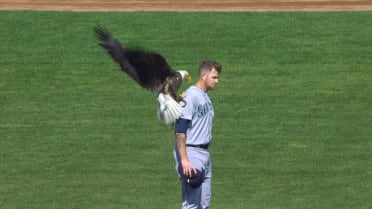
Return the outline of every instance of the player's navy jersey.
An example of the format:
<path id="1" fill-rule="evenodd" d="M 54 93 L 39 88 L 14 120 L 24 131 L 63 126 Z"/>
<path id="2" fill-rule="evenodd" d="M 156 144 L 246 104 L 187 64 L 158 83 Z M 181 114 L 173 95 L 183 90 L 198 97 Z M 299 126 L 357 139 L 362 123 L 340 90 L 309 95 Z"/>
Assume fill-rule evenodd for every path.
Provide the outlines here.
<path id="1" fill-rule="evenodd" d="M 214 110 L 209 95 L 205 92 L 199 88 L 195 86 L 191 86 L 186 90 L 183 98 L 185 102 L 180 102 L 182 109 L 181 118 L 191 120 L 190 126 L 187 130 L 186 135 L 186 144 L 192 144 L 196 145 L 207 144 L 211 141 L 212 135 L 212 124 L 214 116 Z"/>

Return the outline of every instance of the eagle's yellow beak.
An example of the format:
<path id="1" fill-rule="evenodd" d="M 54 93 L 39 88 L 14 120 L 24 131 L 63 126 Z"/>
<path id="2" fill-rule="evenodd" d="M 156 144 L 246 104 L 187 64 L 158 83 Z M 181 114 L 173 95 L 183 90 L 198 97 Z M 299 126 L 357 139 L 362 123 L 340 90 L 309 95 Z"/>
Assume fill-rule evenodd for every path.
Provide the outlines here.
<path id="1" fill-rule="evenodd" d="M 190 83 L 192 80 L 192 79 L 191 75 L 187 74 L 189 75 L 186 75 L 186 81 Z"/>

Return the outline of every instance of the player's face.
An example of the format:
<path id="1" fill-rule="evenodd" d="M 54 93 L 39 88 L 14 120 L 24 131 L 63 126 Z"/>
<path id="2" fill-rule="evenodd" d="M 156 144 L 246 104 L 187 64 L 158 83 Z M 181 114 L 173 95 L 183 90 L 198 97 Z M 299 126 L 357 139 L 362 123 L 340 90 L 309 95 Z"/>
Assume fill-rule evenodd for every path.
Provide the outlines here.
<path id="1" fill-rule="evenodd" d="M 205 81 L 205 85 L 208 91 L 209 90 L 213 90 L 216 86 L 218 83 L 219 75 L 218 70 L 217 72 L 214 68 L 208 73 L 207 73 Z"/>

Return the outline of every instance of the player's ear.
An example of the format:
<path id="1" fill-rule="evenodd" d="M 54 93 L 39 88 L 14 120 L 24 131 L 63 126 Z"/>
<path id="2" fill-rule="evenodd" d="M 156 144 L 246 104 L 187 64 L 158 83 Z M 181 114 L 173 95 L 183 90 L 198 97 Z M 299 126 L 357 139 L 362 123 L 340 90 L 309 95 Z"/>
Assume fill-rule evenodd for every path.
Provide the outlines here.
<path id="1" fill-rule="evenodd" d="M 200 76 L 201 80 L 205 81 L 206 79 L 207 81 L 208 72 L 204 71 L 202 71 Z"/>

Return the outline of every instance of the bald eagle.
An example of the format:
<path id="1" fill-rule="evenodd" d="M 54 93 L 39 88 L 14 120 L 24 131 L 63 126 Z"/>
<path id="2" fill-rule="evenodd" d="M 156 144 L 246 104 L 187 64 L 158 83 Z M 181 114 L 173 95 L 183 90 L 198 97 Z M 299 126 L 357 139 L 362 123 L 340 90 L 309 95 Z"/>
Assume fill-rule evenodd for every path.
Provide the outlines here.
<path id="1" fill-rule="evenodd" d="M 181 98 L 177 94 L 183 80 L 191 81 L 191 75 L 186 71 L 176 71 L 172 69 L 163 56 L 158 53 L 143 51 L 145 50 L 127 48 L 118 41 L 112 37 L 108 31 L 100 27 L 95 27 L 94 30 L 96 35 L 100 42 L 99 44 L 110 54 L 112 59 L 119 64 L 122 71 L 126 73 L 139 84 L 139 85 L 148 90 L 158 93 L 158 102 L 159 104 L 157 114 L 160 121 L 168 125 L 173 123 L 180 117 L 181 111 L 181 107 L 178 102 Z"/>

